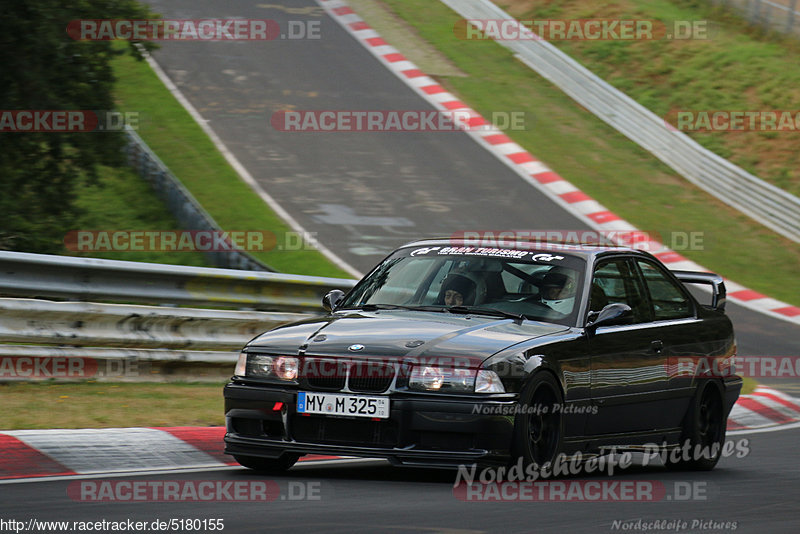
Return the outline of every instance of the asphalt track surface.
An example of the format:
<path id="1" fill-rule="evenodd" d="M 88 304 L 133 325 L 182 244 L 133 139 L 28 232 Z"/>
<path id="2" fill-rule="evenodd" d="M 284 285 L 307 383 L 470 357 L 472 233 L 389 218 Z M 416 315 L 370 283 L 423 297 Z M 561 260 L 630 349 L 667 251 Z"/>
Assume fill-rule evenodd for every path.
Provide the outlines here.
<path id="1" fill-rule="evenodd" d="M 733 528 L 711 530 L 691 529 L 692 521 L 736 522 L 736 532 L 793 533 L 800 531 L 800 511 L 795 449 L 800 429 L 761 434 L 735 435 L 730 439 L 750 438 L 749 454 L 742 458 L 723 458 L 715 470 L 707 473 L 666 472 L 662 467 L 638 467 L 612 476 L 591 476 L 591 480 L 601 482 L 653 481 L 664 486 L 669 496 L 654 502 L 545 502 L 523 501 L 487 502 L 462 501 L 453 494 L 454 472 L 392 467 L 379 460 L 340 464 L 299 465 L 283 476 L 260 475 L 243 468 L 236 468 L 190 473 L 167 473 L 154 476 L 40 481 L 0 485 L 0 515 L 1 519 L 71 521 L 150 521 L 176 519 L 224 519 L 225 532 L 425 533 L 480 532 L 528 533 L 533 532 L 599 533 L 624 531 L 614 521 L 684 520 L 689 526 L 681 532 L 732 532 Z M 208 481 L 276 483 L 281 495 L 270 502 L 85 502 L 67 491 L 81 480 L 97 483 L 126 480 L 131 482 L 194 481 L 195 485 Z"/>
<path id="2" fill-rule="evenodd" d="M 270 127 L 272 113 L 287 109 L 392 110 L 432 110 L 311 1 L 274 1 L 270 3 L 180 0 L 150 3 L 167 18 L 190 19 L 239 17 L 276 19 L 284 29 L 287 20 L 320 20 L 321 40 L 253 42 L 166 42 L 154 57 L 258 183 L 308 230 L 318 233 L 319 240 L 356 268 L 365 271 L 397 245 L 422 236 L 445 235 L 463 229 L 583 229 L 585 225 L 526 183 L 463 133 L 283 133 Z M 653 467 L 617 475 L 613 480 L 658 480 L 667 485 L 682 482 L 706 484 L 706 499 L 685 501 L 566 503 L 463 502 L 453 496 L 451 472 L 394 468 L 372 462 L 297 467 L 286 476 L 272 477 L 286 494 L 290 482 L 319 483 L 320 500 L 277 500 L 271 503 L 76 503 L 66 492 L 69 481 L 46 481 L 0 485 L 0 518 L 68 520 L 202 518 L 224 518 L 226 532 L 302 531 L 341 532 L 611 532 L 613 520 L 646 519 L 737 521 L 738 532 L 800 532 L 800 479 L 795 452 L 800 429 L 742 435 L 750 440 L 750 454 L 744 458 L 725 458 L 711 473 L 671 473 Z M 800 355 L 800 328 L 733 305 L 729 306 L 742 355 Z M 241 468 L 145 477 L 162 480 L 252 480 L 258 476 Z M 794 383 L 765 381 L 792 393 Z"/>
<path id="3" fill-rule="evenodd" d="M 537 229 L 557 230 L 586 229 L 584 224 L 526 182 L 465 134 L 453 132 L 314 133 L 278 131 L 269 122 L 274 113 L 285 110 L 433 110 L 311 0 L 285 0 L 268 3 L 233 1 L 222 4 L 208 0 L 149 1 L 166 18 L 188 19 L 237 17 L 274 19 L 284 30 L 290 21 L 319 21 L 320 39 L 229 42 L 166 41 L 153 57 L 259 184 L 309 231 L 316 232 L 321 242 L 355 268 L 366 272 L 396 246 L 424 236 L 446 236 L 465 230 Z M 729 303 L 728 312 L 736 327 L 740 355 L 800 356 L 800 327 Z M 800 390 L 790 381 L 763 381 L 797 395 Z"/>

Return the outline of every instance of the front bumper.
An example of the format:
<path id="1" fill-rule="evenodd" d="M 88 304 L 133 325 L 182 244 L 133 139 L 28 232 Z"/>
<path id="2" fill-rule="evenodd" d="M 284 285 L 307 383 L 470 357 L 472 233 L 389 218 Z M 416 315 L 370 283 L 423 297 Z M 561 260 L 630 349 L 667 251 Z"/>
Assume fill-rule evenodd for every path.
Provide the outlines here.
<path id="1" fill-rule="evenodd" d="M 276 386 L 264 386 L 230 383 L 224 389 L 226 421 L 225 454 L 277 458 L 285 454 L 315 454 L 386 458 L 397 464 L 449 467 L 481 461 L 486 463 L 505 462 L 508 458 L 513 433 L 516 398 L 514 394 L 481 398 L 460 396 L 456 398 L 429 394 L 391 393 L 390 418 L 381 420 L 300 414 L 296 413 L 297 391 Z"/>

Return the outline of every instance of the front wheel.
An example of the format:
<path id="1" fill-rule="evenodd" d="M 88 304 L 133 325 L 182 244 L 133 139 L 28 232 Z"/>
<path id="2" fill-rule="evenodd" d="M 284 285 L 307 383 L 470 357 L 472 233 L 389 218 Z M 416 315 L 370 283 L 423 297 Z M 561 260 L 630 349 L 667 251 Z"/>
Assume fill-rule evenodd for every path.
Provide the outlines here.
<path id="1" fill-rule="evenodd" d="M 279 458 L 267 458 L 235 455 L 234 458 L 240 465 L 257 471 L 269 473 L 279 473 L 284 472 L 291 468 L 299 459 L 299 455 L 285 454 Z"/>
<path id="2" fill-rule="evenodd" d="M 726 428 L 726 421 L 722 393 L 716 383 L 708 382 L 697 392 L 687 416 L 681 443 L 682 448 L 688 441 L 689 449 L 687 459 L 685 454 L 677 461 L 667 461 L 667 467 L 671 469 L 701 470 L 705 471 L 713 469 L 720 459 L 724 443 Z"/>
<path id="3" fill-rule="evenodd" d="M 553 376 L 546 372 L 540 372 L 522 390 L 515 422 L 515 431 L 512 452 L 515 459 L 521 457 L 526 465 L 533 464 L 540 467 L 553 464 L 561 451 L 563 431 L 562 416 L 563 399 L 559 385 Z"/>

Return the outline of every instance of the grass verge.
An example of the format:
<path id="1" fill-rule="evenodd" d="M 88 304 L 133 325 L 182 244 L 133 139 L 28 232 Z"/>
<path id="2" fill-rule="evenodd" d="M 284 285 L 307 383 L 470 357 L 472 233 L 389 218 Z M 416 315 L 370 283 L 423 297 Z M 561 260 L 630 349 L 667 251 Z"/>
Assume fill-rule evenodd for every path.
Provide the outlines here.
<path id="1" fill-rule="evenodd" d="M 200 127 L 174 98 L 145 62 L 136 60 L 127 54 L 114 59 L 113 68 L 116 79 L 115 94 L 118 111 L 137 111 L 140 117 L 138 133 L 223 229 L 234 231 L 256 230 L 273 232 L 278 243 L 286 242 L 285 235 L 292 229 L 264 203 L 237 175 Z M 280 250 L 276 246 L 270 250 L 250 252 L 256 257 L 279 271 L 297 274 L 351 278 L 348 274 L 334 265 L 317 250 Z"/>
<path id="2" fill-rule="evenodd" d="M 3 409 L 0 413 L 0 429 L 95 428 L 168 426 L 224 426 L 224 405 L 222 390 L 225 381 L 217 383 L 117 383 L 102 382 L 60 383 L 37 382 L 0 384 L 0 396 L 3 400 Z"/>
<path id="3" fill-rule="evenodd" d="M 758 385 L 758 383 L 755 379 L 747 377 L 743 377 L 743 385 L 740 394 L 744 395 L 752 393 Z"/>
<path id="4" fill-rule="evenodd" d="M 796 115 L 800 98 L 800 43 L 796 39 L 766 33 L 735 14 L 734 10 L 711 6 L 709 2 L 693 2 L 689 0 L 617 0 L 613 5 L 587 0 L 543 3 L 533 0 L 498 0 L 498 4 L 522 20 L 612 18 L 663 21 L 665 28 L 672 28 L 672 21 L 697 21 L 704 30 L 693 38 L 676 40 L 585 40 L 553 41 L 554 45 L 566 52 L 607 81 L 661 117 L 671 116 L 678 110 L 715 110 L 732 111 L 793 110 L 792 117 Z M 800 123 L 782 131 L 716 132 L 686 132 L 702 145 L 760 177 L 796 195 L 800 195 Z"/>
<path id="5" fill-rule="evenodd" d="M 800 245 L 783 238 L 690 184 L 652 156 L 581 107 L 554 86 L 514 59 L 510 52 L 491 41 L 465 41 L 457 39 L 452 28 L 460 17 L 443 4 L 424 0 L 384 0 L 394 13 L 417 30 L 419 35 L 442 52 L 465 76 L 439 76 L 438 81 L 485 116 L 498 112 L 522 111 L 528 119 L 525 129 L 505 132 L 572 183 L 639 228 L 665 236 L 665 242 L 689 258 L 748 287 L 796 305 L 800 305 L 800 285 L 796 269 L 800 262 Z M 668 237 L 687 235 L 693 232 L 702 232 L 703 245 L 685 248 Z"/>
<path id="6" fill-rule="evenodd" d="M 83 184 L 78 189 L 76 205 L 82 212 L 76 227 L 83 230 L 159 230 L 177 228 L 177 222 L 147 182 L 138 177 L 134 171 L 127 167 L 114 168 L 110 167 L 101 167 L 98 180 L 96 184 Z M 81 252 L 66 251 L 66 255 L 120 260 L 150 262 L 207 267 L 211 266 L 202 253 L 190 251 L 180 252 L 148 251 L 131 250 L 133 251 L 103 251 Z"/>

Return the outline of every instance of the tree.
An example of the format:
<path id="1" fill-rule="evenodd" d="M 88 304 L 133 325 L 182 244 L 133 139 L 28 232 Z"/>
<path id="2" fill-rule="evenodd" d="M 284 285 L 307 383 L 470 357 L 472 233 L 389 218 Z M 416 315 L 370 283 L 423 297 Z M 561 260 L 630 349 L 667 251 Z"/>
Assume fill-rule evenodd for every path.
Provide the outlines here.
<path id="1" fill-rule="evenodd" d="M 154 18 L 148 8 L 133 0 L 81 0 L 66 2 L 59 0 L 0 0 L 0 80 L 0 110 L 113 110 L 113 78 L 110 62 L 115 55 L 126 53 L 126 49 L 113 46 L 112 41 L 81 41 L 72 39 L 66 32 L 69 21 L 87 19 L 137 19 Z M 98 165 L 118 165 L 122 163 L 123 135 L 109 132 L 17 132 L 1 131 L 0 136 L 0 248 L 36 252 L 57 252 L 63 249 L 64 233 L 73 226 L 79 213 L 75 206 L 76 188 L 82 181 L 96 179 Z M 135 54 L 132 41 L 127 50 Z M 154 48 L 153 43 L 143 43 L 148 48 Z"/>

